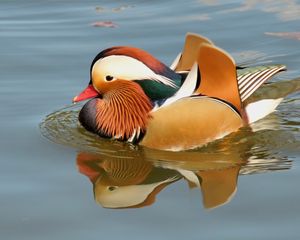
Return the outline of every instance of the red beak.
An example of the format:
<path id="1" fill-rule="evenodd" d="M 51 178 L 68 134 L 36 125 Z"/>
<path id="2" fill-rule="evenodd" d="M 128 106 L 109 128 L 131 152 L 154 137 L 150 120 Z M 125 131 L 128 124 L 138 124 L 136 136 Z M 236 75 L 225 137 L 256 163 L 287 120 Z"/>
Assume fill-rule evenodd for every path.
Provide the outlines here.
<path id="1" fill-rule="evenodd" d="M 95 89 L 92 85 L 93 84 L 89 84 L 87 88 L 83 90 L 80 94 L 75 97 L 74 96 L 73 103 L 74 103 L 88 99 L 95 97 L 99 95 L 100 95 Z"/>

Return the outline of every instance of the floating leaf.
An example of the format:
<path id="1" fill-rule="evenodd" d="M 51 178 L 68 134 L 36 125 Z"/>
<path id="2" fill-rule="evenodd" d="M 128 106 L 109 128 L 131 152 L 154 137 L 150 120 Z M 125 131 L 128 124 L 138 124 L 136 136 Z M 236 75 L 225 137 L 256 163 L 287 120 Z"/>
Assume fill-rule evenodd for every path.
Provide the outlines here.
<path id="1" fill-rule="evenodd" d="M 113 28 L 118 27 L 118 25 L 111 21 L 98 21 L 91 24 L 93 27 L 100 27 Z"/>
<path id="2" fill-rule="evenodd" d="M 116 13 L 126 10 L 130 8 L 132 8 L 135 6 L 133 5 L 122 5 L 118 7 L 116 7 L 111 9 L 99 6 L 96 6 L 95 8 L 96 12 L 101 13 L 107 13 L 111 12 Z"/>
<path id="3" fill-rule="evenodd" d="M 134 7 L 130 5 L 123 5 L 119 7 L 117 7 L 112 9 L 112 12 L 120 12 L 125 10 L 129 8 L 130 8 Z"/>
<path id="4" fill-rule="evenodd" d="M 265 32 L 266 35 L 275 36 L 279 37 L 292 39 L 299 40 L 300 40 L 300 32 L 276 32 L 278 33 L 272 32 Z"/>
<path id="5" fill-rule="evenodd" d="M 98 12 L 105 12 L 106 10 L 104 7 L 98 6 L 94 9 Z"/>

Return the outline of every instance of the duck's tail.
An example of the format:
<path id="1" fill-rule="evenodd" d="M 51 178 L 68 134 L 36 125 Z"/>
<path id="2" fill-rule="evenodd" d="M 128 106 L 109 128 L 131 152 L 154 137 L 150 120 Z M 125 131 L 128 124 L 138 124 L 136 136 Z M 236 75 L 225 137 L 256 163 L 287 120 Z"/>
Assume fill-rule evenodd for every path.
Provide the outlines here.
<path id="1" fill-rule="evenodd" d="M 262 85 L 262 86 L 247 99 L 243 102 L 249 123 L 255 122 L 275 111 L 276 108 L 282 101 L 287 95 L 298 92 L 300 91 L 300 78 L 296 78 L 291 80 L 279 82 L 275 82 Z"/>
<path id="2" fill-rule="evenodd" d="M 271 78 L 278 73 L 286 70 L 286 66 L 284 65 L 269 65 L 267 66 L 261 66 L 249 67 L 242 69 L 238 69 L 237 71 L 237 75 L 238 85 L 241 101 L 243 102 L 248 98 L 265 82 Z"/>

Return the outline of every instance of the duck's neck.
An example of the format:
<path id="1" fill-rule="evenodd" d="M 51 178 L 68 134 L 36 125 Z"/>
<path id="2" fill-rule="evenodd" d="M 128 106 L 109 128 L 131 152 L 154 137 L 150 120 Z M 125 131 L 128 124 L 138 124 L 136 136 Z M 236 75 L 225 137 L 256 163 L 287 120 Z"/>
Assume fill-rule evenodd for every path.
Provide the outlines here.
<path id="1" fill-rule="evenodd" d="M 102 136 L 124 140 L 136 141 L 145 131 L 148 120 L 150 116 L 150 112 L 152 108 L 152 104 L 150 100 L 139 85 L 133 82 L 125 81 L 118 86 L 104 94 L 102 99 L 98 98 L 92 100 L 86 104 L 80 112 L 79 119 L 83 126 L 89 130 L 97 133 Z"/>

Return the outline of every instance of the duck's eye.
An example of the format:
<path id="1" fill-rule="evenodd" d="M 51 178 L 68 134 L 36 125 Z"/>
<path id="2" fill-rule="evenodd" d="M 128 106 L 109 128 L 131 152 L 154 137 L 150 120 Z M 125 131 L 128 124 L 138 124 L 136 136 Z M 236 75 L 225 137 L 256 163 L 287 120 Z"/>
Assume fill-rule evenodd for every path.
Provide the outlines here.
<path id="1" fill-rule="evenodd" d="M 114 77 L 110 75 L 107 75 L 106 78 L 107 81 L 110 81 L 114 79 Z"/>
<path id="2" fill-rule="evenodd" d="M 109 191 L 113 191 L 117 189 L 117 186 L 109 186 L 108 189 Z"/>

